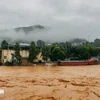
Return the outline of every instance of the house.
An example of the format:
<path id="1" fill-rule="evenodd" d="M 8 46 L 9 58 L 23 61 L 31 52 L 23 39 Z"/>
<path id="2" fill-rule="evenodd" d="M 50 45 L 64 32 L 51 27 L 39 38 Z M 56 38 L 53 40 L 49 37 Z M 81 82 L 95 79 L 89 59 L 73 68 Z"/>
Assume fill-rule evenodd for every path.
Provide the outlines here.
<path id="1" fill-rule="evenodd" d="M 9 44 L 7 48 L 2 50 L 1 62 L 4 63 L 8 61 L 11 61 L 12 59 L 12 53 L 13 55 L 15 51 L 14 50 L 14 45 L 16 44 Z M 22 65 L 28 65 L 29 49 L 30 44 L 22 43 L 18 44 L 20 45 L 20 54 L 22 58 Z M 42 62 L 42 57 L 40 52 L 38 56 L 37 54 L 37 59 L 34 61 L 37 62 L 41 60 Z"/>

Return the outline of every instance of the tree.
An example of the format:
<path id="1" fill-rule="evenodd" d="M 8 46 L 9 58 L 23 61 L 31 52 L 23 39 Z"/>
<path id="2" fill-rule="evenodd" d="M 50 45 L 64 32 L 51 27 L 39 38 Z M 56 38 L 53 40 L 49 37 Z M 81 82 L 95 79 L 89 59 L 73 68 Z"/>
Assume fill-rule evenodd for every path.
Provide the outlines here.
<path id="1" fill-rule="evenodd" d="M 40 49 L 43 45 L 44 47 L 45 42 L 44 44 L 44 41 L 40 40 L 37 41 L 37 45 Z"/>
<path id="2" fill-rule="evenodd" d="M 14 55 L 17 61 L 17 64 L 20 65 L 21 63 L 21 58 L 22 60 L 20 53 L 20 48 L 19 43 L 16 43 L 14 47 L 15 53 Z"/>
<path id="3" fill-rule="evenodd" d="M 94 45 L 98 47 L 100 47 L 100 39 L 95 39 L 94 41 Z"/>
<path id="4" fill-rule="evenodd" d="M 50 51 L 49 46 L 45 46 L 45 44 L 42 48 L 42 52 L 43 60 L 46 61 L 48 60 L 50 53 Z"/>
<path id="5" fill-rule="evenodd" d="M 57 45 L 56 44 L 52 44 L 50 50 L 51 54 L 52 52 L 53 51 L 56 46 L 57 48 Z"/>
<path id="6" fill-rule="evenodd" d="M 63 52 L 65 51 L 62 51 L 60 47 L 56 46 L 54 46 L 56 47 L 52 50 L 50 58 L 52 62 L 53 61 L 64 60 L 66 56 L 67 55 Z"/>
<path id="7" fill-rule="evenodd" d="M 29 60 L 32 64 L 33 62 L 33 60 L 35 60 L 37 55 L 37 51 L 36 46 L 34 41 L 32 41 L 30 45 L 29 52 Z"/>
<path id="8" fill-rule="evenodd" d="M 1 49 L 7 49 L 8 48 L 8 44 L 6 40 L 3 40 L 1 44 Z"/>
<path id="9" fill-rule="evenodd" d="M 100 55 L 100 48 L 95 47 L 97 46 L 90 46 L 92 45 L 88 46 L 88 50 L 90 55 L 90 57 L 96 57 Z"/>
<path id="10" fill-rule="evenodd" d="M 77 57 L 81 60 L 86 60 L 90 58 L 89 49 L 88 51 L 88 46 L 83 46 L 85 45 L 76 47 L 77 49 Z"/>

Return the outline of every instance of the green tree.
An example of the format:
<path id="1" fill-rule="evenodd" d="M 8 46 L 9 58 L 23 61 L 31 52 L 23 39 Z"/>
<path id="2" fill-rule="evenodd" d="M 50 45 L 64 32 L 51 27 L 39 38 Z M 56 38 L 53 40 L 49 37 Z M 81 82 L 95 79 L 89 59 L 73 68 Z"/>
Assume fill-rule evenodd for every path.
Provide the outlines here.
<path id="1" fill-rule="evenodd" d="M 21 63 L 22 58 L 21 57 L 20 52 L 20 48 L 19 43 L 16 43 L 14 47 L 15 53 L 14 55 L 17 61 L 17 64 L 20 65 Z"/>
<path id="2" fill-rule="evenodd" d="M 8 44 L 6 40 L 3 40 L 1 44 L 1 49 L 7 49 L 8 48 Z"/>
<path id="3" fill-rule="evenodd" d="M 50 50 L 49 46 L 45 46 L 45 44 L 42 48 L 42 52 L 43 60 L 46 61 L 48 60 L 50 54 Z"/>
<path id="4" fill-rule="evenodd" d="M 95 39 L 94 41 L 94 45 L 98 47 L 100 47 L 100 39 Z"/>
<path id="5" fill-rule="evenodd" d="M 37 46 L 40 48 L 42 48 L 44 46 L 45 42 L 41 40 L 38 40 L 37 42 Z"/>
<path id="6" fill-rule="evenodd" d="M 77 47 L 77 58 L 78 56 L 80 60 L 85 60 L 89 59 L 90 55 L 89 53 L 88 46 L 81 46 Z"/>
<path id="7" fill-rule="evenodd" d="M 52 53 L 52 51 L 53 51 L 55 47 L 59 47 L 55 44 L 52 44 L 50 48 L 50 52 Z"/>
<path id="8" fill-rule="evenodd" d="M 29 52 L 29 60 L 32 64 L 33 62 L 33 60 L 35 60 L 38 52 L 37 51 L 36 46 L 34 41 L 32 41 L 30 45 Z"/>
<path id="9" fill-rule="evenodd" d="M 50 58 L 52 62 L 53 61 L 64 60 L 66 56 L 65 52 L 64 54 L 64 51 L 61 50 L 61 48 L 56 46 L 52 51 L 51 54 Z"/>

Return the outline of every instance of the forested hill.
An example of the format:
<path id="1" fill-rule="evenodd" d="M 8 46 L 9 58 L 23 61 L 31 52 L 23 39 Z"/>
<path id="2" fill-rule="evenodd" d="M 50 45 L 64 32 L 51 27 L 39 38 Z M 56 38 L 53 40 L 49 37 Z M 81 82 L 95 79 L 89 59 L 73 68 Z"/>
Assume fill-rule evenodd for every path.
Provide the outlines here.
<path id="1" fill-rule="evenodd" d="M 33 26 L 21 27 L 20 27 L 13 29 L 17 32 L 18 32 L 22 31 L 26 33 L 26 34 L 36 30 L 40 30 L 38 31 L 45 29 L 45 27 L 41 25 L 35 25 Z"/>
<path id="2" fill-rule="evenodd" d="M 46 33 L 46 32 L 48 28 L 46 26 L 40 25 L 35 25 L 31 26 L 19 27 L 10 29 L 0 30 L 0 42 L 4 40 L 7 40 L 8 42 L 21 41 L 28 42 L 34 40 L 43 39 L 44 37 L 43 36 L 44 34 L 42 33 Z"/>

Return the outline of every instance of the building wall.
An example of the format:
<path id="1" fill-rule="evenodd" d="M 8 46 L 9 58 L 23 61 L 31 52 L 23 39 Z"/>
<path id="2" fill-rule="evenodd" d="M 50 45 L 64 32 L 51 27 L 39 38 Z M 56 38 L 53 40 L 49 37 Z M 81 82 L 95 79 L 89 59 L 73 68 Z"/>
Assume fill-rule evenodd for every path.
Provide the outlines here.
<path id="1" fill-rule="evenodd" d="M 15 52 L 12 50 L 2 50 L 2 55 L 1 59 L 2 63 L 5 63 L 6 61 L 10 61 L 12 56 L 11 54 Z"/>
<path id="2" fill-rule="evenodd" d="M 23 59 L 24 58 L 28 58 L 29 54 L 29 51 L 27 50 L 21 50 L 20 53 Z"/>
<path id="3" fill-rule="evenodd" d="M 7 61 L 11 61 L 12 57 L 12 54 L 14 54 L 14 50 L 2 50 L 2 53 L 1 62 L 4 63 Z M 21 50 L 20 53 L 22 58 L 28 58 L 29 56 L 29 51 L 27 50 Z M 37 54 L 37 59 L 33 61 L 38 62 L 39 60 L 43 61 L 42 58 L 41 54 L 40 52 L 38 56 Z"/>
<path id="4" fill-rule="evenodd" d="M 14 55 L 14 50 L 2 50 L 2 55 L 1 59 L 2 63 L 5 63 L 7 61 L 11 61 L 12 55 L 13 53 Z M 24 58 L 28 58 L 29 54 L 29 51 L 25 50 L 21 50 L 20 53 L 23 59 Z"/>

